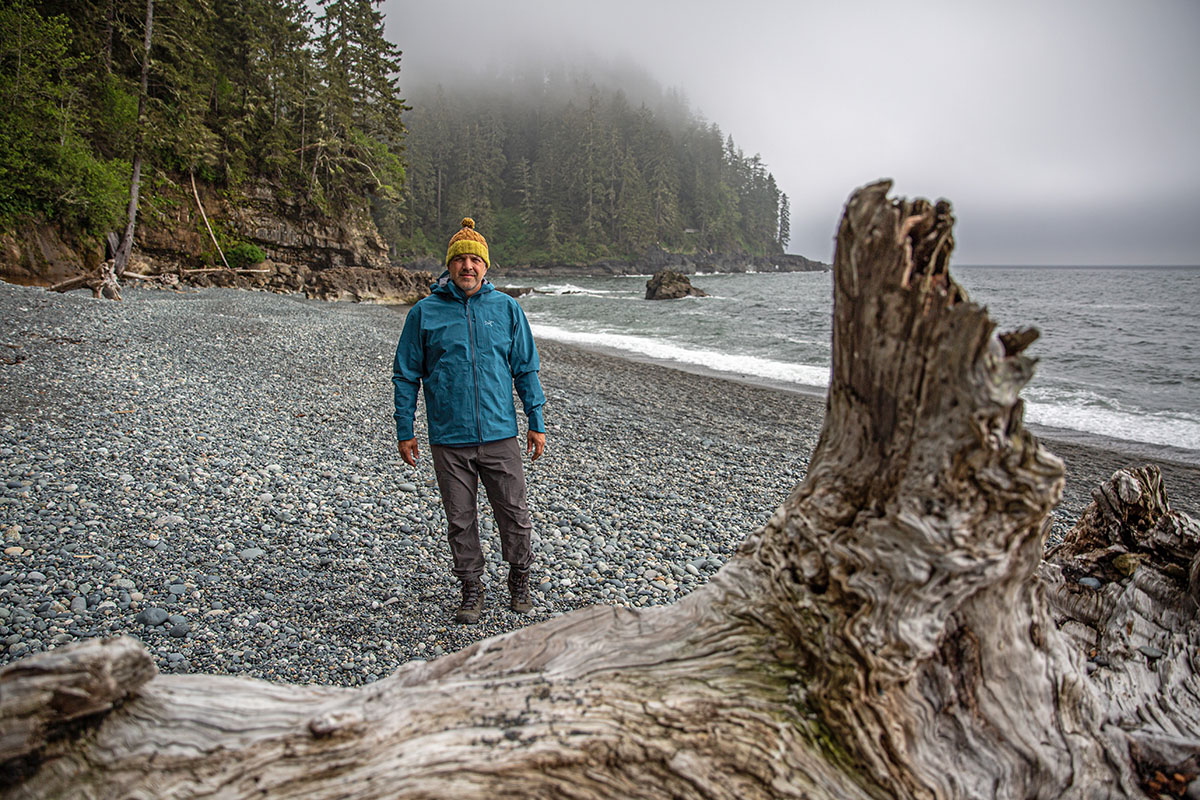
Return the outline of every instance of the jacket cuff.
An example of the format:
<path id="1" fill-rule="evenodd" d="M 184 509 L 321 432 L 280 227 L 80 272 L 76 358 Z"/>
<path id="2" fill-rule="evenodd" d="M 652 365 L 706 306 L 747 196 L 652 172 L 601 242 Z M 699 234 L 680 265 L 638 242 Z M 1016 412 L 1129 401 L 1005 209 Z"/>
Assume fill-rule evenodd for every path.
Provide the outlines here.
<path id="1" fill-rule="evenodd" d="M 528 422 L 528 429 L 534 432 L 545 433 L 545 426 L 541 406 L 532 412 L 527 418 Z"/>

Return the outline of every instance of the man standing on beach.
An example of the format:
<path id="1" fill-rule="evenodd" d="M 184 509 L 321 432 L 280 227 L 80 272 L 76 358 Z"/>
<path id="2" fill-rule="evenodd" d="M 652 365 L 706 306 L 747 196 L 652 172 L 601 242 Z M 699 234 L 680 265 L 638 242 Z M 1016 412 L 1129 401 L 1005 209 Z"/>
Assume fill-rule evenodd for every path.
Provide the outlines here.
<path id="1" fill-rule="evenodd" d="M 532 560 L 531 526 L 513 396 L 514 385 L 528 421 L 526 452 L 536 461 L 545 449 L 545 430 L 542 412 L 545 399 L 538 376 L 539 359 L 527 319 L 518 303 L 483 278 L 490 264 L 486 239 L 474 229 L 474 220 L 466 217 L 448 245 L 445 270 L 426 297 L 408 312 L 396 352 L 393 371 L 395 418 L 400 456 L 413 467 L 419 455 L 414 429 L 418 387 L 423 384 L 429 437 L 434 467 L 447 520 L 454 575 L 462 582 L 462 597 L 455 621 L 469 625 L 478 622 L 484 603 L 484 563 L 478 531 L 477 486 L 481 478 L 500 531 L 503 559 L 509 563 L 508 583 L 512 610 L 523 614 L 532 609 L 528 585 Z"/>

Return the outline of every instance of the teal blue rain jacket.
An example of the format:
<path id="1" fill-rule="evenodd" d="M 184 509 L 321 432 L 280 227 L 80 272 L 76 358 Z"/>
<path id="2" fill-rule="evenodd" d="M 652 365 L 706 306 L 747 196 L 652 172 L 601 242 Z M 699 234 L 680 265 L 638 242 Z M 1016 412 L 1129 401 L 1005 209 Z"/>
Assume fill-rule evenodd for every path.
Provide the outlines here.
<path id="1" fill-rule="evenodd" d="M 445 446 L 468 446 L 509 438 L 519 434 L 512 393 L 515 386 L 532 432 L 545 432 L 542 409 L 546 400 L 538 377 L 539 359 L 528 322 L 519 304 L 487 281 L 468 299 L 444 271 L 428 296 L 417 303 L 408 313 L 396 351 L 393 374 L 395 418 L 398 442 L 413 438 L 418 387 L 423 385 L 430 443 Z"/>

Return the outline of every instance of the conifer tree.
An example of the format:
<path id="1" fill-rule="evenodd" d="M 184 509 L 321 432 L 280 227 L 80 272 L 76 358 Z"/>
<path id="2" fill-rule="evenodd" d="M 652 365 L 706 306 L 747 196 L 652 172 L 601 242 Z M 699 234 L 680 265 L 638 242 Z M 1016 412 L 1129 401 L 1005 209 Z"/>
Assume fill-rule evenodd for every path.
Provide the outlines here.
<path id="1" fill-rule="evenodd" d="M 318 0 L 325 14 L 319 19 L 318 62 L 324 82 L 319 137 L 315 148 L 311 190 L 320 199 L 337 204 L 353 196 L 376 195 L 389 200 L 399 200 L 398 189 L 405 176 L 400 156 L 403 127 L 399 119 L 405 105 L 398 92 L 396 75 L 400 66 L 400 50 L 384 38 L 383 18 L 377 7 L 381 0 Z"/>
<path id="2" fill-rule="evenodd" d="M 777 239 L 780 252 L 784 252 L 790 240 L 790 205 L 787 193 L 782 193 L 780 197 L 779 218 L 779 226 Z"/>

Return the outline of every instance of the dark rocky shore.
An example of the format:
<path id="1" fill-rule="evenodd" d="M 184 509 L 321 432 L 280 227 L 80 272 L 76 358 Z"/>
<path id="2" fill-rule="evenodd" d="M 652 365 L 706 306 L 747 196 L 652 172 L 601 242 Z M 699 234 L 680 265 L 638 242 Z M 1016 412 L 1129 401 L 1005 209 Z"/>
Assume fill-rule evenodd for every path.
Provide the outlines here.
<path id="1" fill-rule="evenodd" d="M 535 263 L 511 265 L 499 265 L 495 274 L 513 278 L 526 278 L 548 276 L 599 276 L 652 274 L 666 270 L 687 274 L 716 273 L 830 271 L 830 265 L 795 254 L 779 254 L 767 256 L 748 256 L 740 254 L 702 253 L 687 254 L 673 253 L 652 246 L 635 259 L 605 259 L 576 264 L 552 263 Z M 426 262 L 416 262 L 406 265 L 409 269 L 430 269 Z"/>
<path id="2" fill-rule="evenodd" d="M 389 365 L 404 313 L 379 305 L 319 302 L 288 295 L 220 289 L 128 292 L 122 304 L 0 284 L 0 481 L 0 663 L 79 638 L 129 633 L 146 642 L 162 670 L 239 674 L 286 681 L 353 685 L 380 678 L 408 659 L 428 658 L 569 609 L 594 603 L 667 604 L 703 583 L 801 480 L 821 428 L 822 399 L 602 355 L 550 342 L 540 342 L 549 429 L 548 454 L 528 471 L 538 553 L 535 613 L 522 617 L 508 611 L 496 538 L 484 521 L 492 591 L 479 627 L 452 625 L 458 590 L 450 576 L 439 502 L 427 453 L 414 471 L 395 454 Z M 1055 535 L 1070 527 L 1098 483 L 1120 466 L 1144 462 L 1117 451 L 1050 441 L 1069 469 L 1065 496 L 1052 521 Z M 1195 516 L 1200 505 L 1200 468 L 1160 461 L 1174 506 Z"/>

